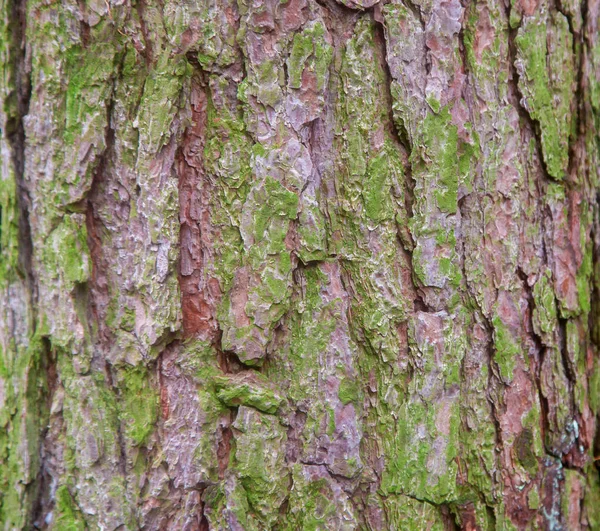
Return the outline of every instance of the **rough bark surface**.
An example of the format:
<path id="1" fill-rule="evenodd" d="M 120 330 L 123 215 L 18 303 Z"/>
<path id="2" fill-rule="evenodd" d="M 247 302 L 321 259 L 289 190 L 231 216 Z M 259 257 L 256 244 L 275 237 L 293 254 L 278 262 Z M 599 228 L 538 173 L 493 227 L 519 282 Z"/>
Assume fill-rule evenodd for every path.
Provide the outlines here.
<path id="1" fill-rule="evenodd" d="M 598 417 L 600 402 L 600 0 L 107 0 L 0 0 L 0 172 L 0 521 L 2 529 L 323 530 L 382 529 L 600 529 L 600 482 L 594 459 L 600 452 Z"/>

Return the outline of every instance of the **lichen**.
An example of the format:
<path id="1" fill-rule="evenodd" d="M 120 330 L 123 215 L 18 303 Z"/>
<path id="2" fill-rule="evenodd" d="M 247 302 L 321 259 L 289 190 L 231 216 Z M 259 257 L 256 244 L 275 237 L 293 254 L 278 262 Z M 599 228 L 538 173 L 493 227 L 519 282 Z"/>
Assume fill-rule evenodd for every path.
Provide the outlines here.
<path id="1" fill-rule="evenodd" d="M 574 60 L 572 54 L 572 37 L 566 17 L 557 11 L 553 11 L 547 22 L 533 18 L 522 24 L 515 40 L 518 56 L 516 64 L 520 74 L 519 86 L 524 96 L 524 105 L 534 120 L 539 123 L 541 132 L 541 145 L 544 159 L 549 174 L 556 179 L 564 179 L 567 169 L 572 116 L 571 109 L 574 81 Z"/>
<path id="2" fill-rule="evenodd" d="M 277 393 L 269 388 L 267 379 L 261 378 L 257 372 L 253 377 L 244 374 L 232 376 L 224 376 L 215 378 L 216 395 L 219 400 L 230 407 L 245 406 L 254 408 L 265 413 L 274 414 L 283 402 L 283 398 Z"/>
<path id="3" fill-rule="evenodd" d="M 158 416 L 158 396 L 156 391 L 151 385 L 148 372 L 140 367 L 125 367 L 120 373 L 121 383 L 120 387 L 122 394 L 119 404 L 120 408 L 120 417 L 126 436 L 130 438 L 135 446 L 142 445 L 155 428 L 156 421 Z"/>

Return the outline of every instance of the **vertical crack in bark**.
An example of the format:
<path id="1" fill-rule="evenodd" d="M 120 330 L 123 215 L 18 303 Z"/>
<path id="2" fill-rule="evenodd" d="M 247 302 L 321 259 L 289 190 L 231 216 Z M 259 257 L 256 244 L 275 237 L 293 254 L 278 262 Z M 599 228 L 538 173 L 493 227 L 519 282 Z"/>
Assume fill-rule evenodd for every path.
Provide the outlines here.
<path id="1" fill-rule="evenodd" d="M 197 338 L 210 342 L 216 354 L 218 366 L 224 374 L 239 373 L 244 367 L 235 353 L 222 350 L 222 331 L 216 318 L 216 300 L 220 289 L 217 282 L 206 277 L 205 269 L 207 247 L 212 244 L 209 234 L 204 233 L 210 226 L 209 205 L 211 188 L 205 174 L 204 155 L 208 117 L 208 107 L 210 95 L 207 77 L 196 56 L 190 52 L 187 56 L 188 62 L 195 68 L 190 81 L 189 98 L 189 125 L 185 130 L 176 154 L 175 167 L 178 177 L 179 217 L 180 222 L 178 279 L 181 297 L 183 338 Z M 237 407 L 231 407 L 228 413 L 221 417 L 216 428 L 217 447 L 216 452 L 219 479 L 224 481 L 229 467 L 234 435 L 231 427 L 237 415 Z M 158 361 L 162 420 L 167 420 L 170 412 L 167 384 L 164 380 L 161 355 Z M 204 501 L 201 501 L 200 529 L 208 529 L 208 521 L 204 512 Z"/>
<path id="2" fill-rule="evenodd" d="M 549 181 L 553 180 L 549 174 L 542 150 L 541 131 L 541 127 L 539 122 L 533 118 L 523 103 L 524 97 L 519 87 L 519 81 L 520 77 L 517 71 L 515 64 L 517 57 L 517 49 L 515 41 L 519 28 L 512 28 L 509 23 L 511 10 L 511 2 L 506 3 L 506 19 L 508 39 L 508 60 L 509 74 L 508 78 L 509 86 L 508 94 L 510 102 L 516 110 L 521 120 L 521 127 L 525 127 L 531 134 L 535 140 L 536 153 L 543 176 Z"/>
<path id="3" fill-rule="evenodd" d="M 154 60 L 152 44 L 152 40 L 149 32 L 145 18 L 146 12 L 146 7 L 145 0 L 137 0 L 135 5 L 139 18 L 140 27 L 144 44 L 144 58 L 147 66 L 152 65 Z"/>
<path id="4" fill-rule="evenodd" d="M 483 309 L 469 281 L 466 262 L 467 256 L 465 240 L 465 221 L 471 219 L 468 207 L 472 196 L 469 194 L 460 198 L 457 204 L 460 217 L 459 225 L 460 235 L 460 244 L 458 244 L 461 268 L 464 285 L 464 293 L 483 323 L 486 336 L 486 354 L 488 370 L 488 379 L 487 400 L 490 405 L 491 421 L 494 428 L 496 447 L 497 452 L 494 457 L 496 463 L 504 445 L 498 409 L 499 398 L 493 396 L 492 390 L 496 390 L 496 384 L 503 385 L 498 373 L 495 358 L 496 351 L 493 332 L 494 328 L 490 318 Z M 471 123 L 477 123 L 473 116 L 474 102 L 471 91 L 475 90 L 469 82 L 469 65 L 465 40 L 465 22 L 471 2 L 467 1 L 460 1 L 464 9 L 463 18 L 458 36 L 459 50 L 463 72 L 466 78 L 462 90 L 462 97 L 466 104 L 470 117 Z M 464 365 L 464 356 L 461 365 L 461 372 Z M 484 226 L 481 231 L 485 232 Z M 485 506 L 489 508 L 485 502 Z"/>
<path id="5" fill-rule="evenodd" d="M 217 454 L 219 479 L 221 480 L 225 479 L 226 472 L 229 466 L 230 459 L 234 435 L 231 427 L 237 416 L 238 408 L 233 406 L 230 410 L 228 419 L 223 419 L 218 427 L 219 435 L 217 446 Z"/>
<path id="6" fill-rule="evenodd" d="M 6 44 L 8 55 L 8 64 L 4 65 L 12 90 L 4 102 L 6 115 L 5 134 L 9 144 L 16 191 L 15 198 L 17 213 L 17 231 L 18 273 L 23 279 L 26 290 L 27 304 L 30 314 L 27 331 L 31 338 L 35 337 L 37 326 L 37 303 L 38 297 L 37 282 L 33 264 L 33 244 L 30 217 L 32 203 L 25 177 L 26 137 L 24 119 L 29 111 L 31 96 L 31 69 L 26 51 L 27 9 L 27 0 L 10 0 L 5 7 L 10 21 L 8 26 L 9 40 Z M 26 414 L 32 417 L 29 421 L 36 431 L 27 431 L 24 443 L 28 445 L 20 457 L 27 462 L 36 458 L 29 453 L 37 453 L 41 461 L 35 479 L 25 484 L 25 493 L 21 499 L 22 510 L 27 512 L 26 518 L 27 526 L 34 523 L 41 511 L 41 495 L 46 489 L 46 479 L 43 464 L 44 453 L 42 442 L 46 432 L 45 406 L 50 405 L 56 382 L 56 370 L 49 343 L 46 338 L 41 338 L 42 343 L 39 361 L 39 365 L 30 360 L 24 383 L 26 387 L 20 390 L 27 398 L 28 407 L 26 411 L 18 411 L 11 415 L 9 423 L 14 426 L 22 420 L 20 416 Z M 28 403 L 32 397 L 41 397 L 45 404 Z M 16 337 L 16 330 L 11 328 L 10 333 L 14 340 Z M 12 448 L 12 452 L 18 452 L 17 448 Z M 11 297 L 7 291 L 5 296 Z"/>
<path id="7" fill-rule="evenodd" d="M 52 480 L 52 476 L 44 465 L 52 449 L 47 438 L 46 438 L 50 429 L 50 422 L 51 410 L 54 394 L 58 384 L 58 376 L 55 356 L 49 338 L 42 338 L 41 370 L 45 373 L 47 386 L 43 397 L 45 402 L 43 406 L 47 412 L 48 416 L 47 418 L 48 422 L 41 426 L 40 441 L 40 466 L 35 483 L 27 486 L 28 490 L 33 487 L 34 491 L 33 495 L 35 500 L 33 504 L 32 521 L 35 528 L 43 528 L 43 522 L 42 517 L 48 512 L 51 496 Z"/>
<path id="8" fill-rule="evenodd" d="M 408 133 L 401 124 L 395 122 L 393 108 L 393 99 L 391 87 L 394 80 L 387 61 L 387 41 L 385 24 L 382 15 L 375 12 L 373 17 L 376 29 L 375 42 L 378 46 L 380 62 L 385 80 L 384 86 L 386 103 L 388 110 L 388 131 L 402 153 L 404 161 L 405 181 L 405 205 L 409 218 L 413 218 L 413 207 L 415 200 L 414 194 L 415 182 L 412 172 L 412 166 L 408 159 L 411 153 L 411 148 Z"/>
<path id="9" fill-rule="evenodd" d="M 87 233 L 87 242 L 91 264 L 91 272 L 89 280 L 84 284 L 75 285 L 74 296 L 83 310 L 80 314 L 81 323 L 87 330 L 87 334 L 91 339 L 92 357 L 91 364 L 92 370 L 103 375 L 106 388 L 113 393 L 118 403 L 121 398 L 121 390 L 118 383 L 114 381 L 114 366 L 107 356 L 113 347 L 114 341 L 114 333 L 106 323 L 107 307 L 111 297 L 108 277 L 107 276 L 110 266 L 104 254 L 104 244 L 102 234 L 102 221 L 98 213 L 97 201 L 107 192 L 102 187 L 106 183 L 111 158 L 115 151 L 115 132 L 112 125 L 117 85 L 122 76 L 125 57 L 123 52 L 112 80 L 112 88 L 106 106 L 106 122 L 104 138 L 104 149 L 99 155 L 93 172 L 90 188 L 82 202 L 85 206 L 85 218 Z M 126 490 L 129 492 L 127 466 L 127 448 L 122 420 L 119 412 L 116 427 L 116 438 L 118 446 L 119 471 L 123 478 Z M 97 327 L 91 326 L 93 322 Z"/>
<path id="10" fill-rule="evenodd" d="M 574 135 L 569 137 L 568 163 L 567 177 L 575 175 L 581 158 L 585 158 L 585 147 L 581 144 L 585 141 L 585 136 L 587 116 L 585 109 L 586 100 L 584 86 L 584 55 L 583 51 L 585 45 L 583 33 L 585 26 L 585 17 L 587 6 L 585 0 L 582 3 L 582 32 L 579 33 L 574 30 L 572 16 L 565 13 L 560 0 L 557 0 L 557 8 L 562 15 L 566 18 L 573 42 L 572 47 L 572 53 L 577 62 L 576 68 L 577 70 L 575 92 L 574 96 L 575 106 L 575 119 Z"/>
<path id="11" fill-rule="evenodd" d="M 81 43 L 83 48 L 87 48 L 89 42 L 91 29 L 87 19 L 87 6 L 85 0 L 78 0 L 79 13 L 80 23 L 80 33 Z"/>
<path id="12" fill-rule="evenodd" d="M 87 300 L 86 308 L 88 313 L 85 325 L 90 332 L 89 322 L 94 322 L 98 325 L 97 340 L 107 350 L 112 342 L 112 334 L 105 322 L 105 307 L 110 296 L 108 282 L 106 274 L 109 269 L 109 265 L 104 257 L 101 230 L 101 221 L 97 215 L 96 208 L 96 202 L 102 193 L 101 187 L 105 180 L 105 176 L 108 169 L 108 162 L 114 149 L 115 133 L 110 122 L 114 108 L 114 88 L 106 108 L 105 148 L 98 158 L 98 162 L 92 176 L 92 181 L 90 189 L 85 200 L 86 204 L 85 214 L 86 218 L 87 240 L 91 261 L 91 271 L 90 278 L 85 287 L 85 293 Z M 120 70 L 114 82 L 120 77 Z"/>
<path id="13" fill-rule="evenodd" d="M 378 48 L 381 67 L 384 74 L 385 97 L 388 110 L 388 131 L 401 153 L 404 165 L 404 204 L 409 221 L 414 217 L 413 206 L 415 202 L 414 190 L 416 185 L 412 172 L 412 166 L 410 161 L 411 149 L 408 133 L 401 124 L 397 123 L 394 117 L 392 92 L 391 87 L 394 80 L 387 61 L 387 39 L 385 23 L 378 3 L 373 10 L 373 19 L 376 27 L 375 42 Z M 407 227 L 407 232 L 410 242 L 405 242 L 399 233 L 398 235 L 400 249 L 404 250 L 411 268 L 414 291 L 414 311 L 433 312 L 432 308 L 428 306 L 419 290 L 420 288 L 414 273 L 413 256 L 414 240 L 409 228 Z"/>
<path id="14" fill-rule="evenodd" d="M 537 354 L 535 361 L 535 366 L 533 371 L 534 381 L 537 391 L 540 408 L 540 419 L 541 423 L 540 428 L 543 442 L 545 442 L 550 429 L 549 416 L 549 405 L 548 400 L 542 391 L 541 374 L 546 352 L 546 348 L 542 341 L 541 337 L 536 333 L 533 323 L 533 314 L 535 307 L 535 302 L 531 288 L 528 283 L 527 275 L 519 266 L 516 273 L 520 280 L 528 303 L 527 314 L 526 331 L 533 344 Z M 545 445 L 546 450 L 550 455 L 554 455 L 549 450 Z"/>
<path id="15" fill-rule="evenodd" d="M 31 200 L 25 180 L 25 153 L 26 139 L 23 119 L 28 114 L 31 95 L 31 84 L 30 73 L 31 69 L 26 56 L 26 0 L 13 0 L 10 4 L 11 29 L 10 34 L 11 40 L 8 44 L 9 50 L 9 68 L 10 74 L 14 79 L 14 88 L 7 100 L 14 102 L 11 108 L 12 114 L 8 114 L 5 132 L 12 151 L 11 155 L 17 189 L 16 200 L 18 215 L 18 236 L 19 240 L 18 251 L 19 267 L 28 287 L 30 308 L 32 312 L 32 333 L 35 333 L 37 310 L 37 286 L 32 262 L 33 256 L 33 246 L 29 214 L 31 207 Z"/>
<path id="16" fill-rule="evenodd" d="M 163 369 L 163 359 L 165 351 L 170 345 L 168 345 L 159 355 L 156 362 L 157 378 L 159 386 L 159 403 L 160 417 L 164 421 L 168 420 L 170 411 L 168 391 L 165 381 L 165 377 Z"/>

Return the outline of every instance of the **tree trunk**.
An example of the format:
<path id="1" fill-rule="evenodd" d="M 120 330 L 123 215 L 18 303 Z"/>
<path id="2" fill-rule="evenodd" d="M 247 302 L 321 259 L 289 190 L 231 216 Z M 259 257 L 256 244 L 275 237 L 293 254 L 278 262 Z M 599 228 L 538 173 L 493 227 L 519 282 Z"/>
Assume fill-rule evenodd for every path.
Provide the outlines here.
<path id="1" fill-rule="evenodd" d="M 327 530 L 438 529 L 600 529 L 600 482 L 594 459 L 600 452 L 597 430 L 600 401 L 600 0 L 571 0 L 363 0 L 0 0 L 1 107 L 0 244 L 0 519 L 3 529 Z"/>

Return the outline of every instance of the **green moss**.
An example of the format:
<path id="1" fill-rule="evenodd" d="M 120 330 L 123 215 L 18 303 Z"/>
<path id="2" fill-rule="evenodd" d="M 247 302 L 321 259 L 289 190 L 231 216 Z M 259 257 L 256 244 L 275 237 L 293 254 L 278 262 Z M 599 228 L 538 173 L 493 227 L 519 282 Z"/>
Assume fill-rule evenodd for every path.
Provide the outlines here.
<path id="1" fill-rule="evenodd" d="M 93 43 L 90 48 L 82 49 L 78 47 L 69 49 L 67 53 L 68 86 L 66 92 L 66 101 L 65 122 L 63 138 L 67 144 L 73 144 L 76 139 L 86 135 L 90 129 L 95 135 L 97 130 L 101 130 L 106 121 L 106 113 L 104 106 L 111 88 L 109 81 L 114 74 L 117 57 L 114 43 Z"/>
<path id="2" fill-rule="evenodd" d="M 532 510 L 536 510 L 540 508 L 541 504 L 539 493 L 537 487 L 534 485 L 531 489 L 528 494 L 528 507 Z"/>
<path id="3" fill-rule="evenodd" d="M 509 331 L 498 316 L 493 317 L 494 333 L 494 344 L 495 348 L 494 359 L 498 366 L 502 377 L 506 381 L 512 380 L 515 364 L 515 358 L 520 355 L 521 350 L 520 346 L 516 343 Z"/>
<path id="4" fill-rule="evenodd" d="M 300 246 L 298 250 L 298 256 L 305 264 L 311 261 L 324 260 L 327 258 L 327 231 L 325 218 L 320 209 L 317 201 L 312 202 L 304 195 L 302 209 L 299 215 L 297 230 Z"/>
<path id="5" fill-rule="evenodd" d="M 431 96 L 427 98 L 427 102 L 434 113 L 438 113 L 441 107 L 441 105 L 439 101 L 435 98 Z"/>
<path id="6" fill-rule="evenodd" d="M 535 306 L 533 313 L 533 321 L 538 333 L 551 342 L 557 322 L 557 316 L 555 296 L 552 284 L 551 271 L 547 268 L 539 277 L 533 288 L 533 295 Z"/>
<path id="7" fill-rule="evenodd" d="M 416 402 L 402 404 L 397 410 L 398 421 L 395 425 L 395 430 L 385 438 L 384 452 L 386 456 L 386 466 L 382 475 L 381 490 L 384 495 L 406 493 L 420 499 L 427 499 L 440 503 L 452 497 L 457 487 L 455 481 L 457 472 L 456 459 L 458 453 L 458 435 L 460 420 L 457 405 L 452 407 L 449 412 L 450 418 L 446 420 L 449 424 L 449 433 L 441 436 L 447 441 L 442 455 L 435 446 L 438 435 L 436 425 L 438 410 L 434 405 L 426 406 Z M 433 471 L 431 460 L 436 460 L 443 468 Z"/>
<path id="8" fill-rule="evenodd" d="M 586 478 L 584 502 L 583 503 L 584 511 L 588 521 L 590 529 L 600 529 L 600 484 L 598 472 L 596 468 L 593 464 L 589 464 L 586 470 Z"/>
<path id="9" fill-rule="evenodd" d="M 67 486 L 63 485 L 56 490 L 55 500 L 56 498 L 54 528 L 67 531 L 81 531 L 86 529 L 85 521 L 81 513 L 71 495 Z"/>
<path id="10" fill-rule="evenodd" d="M 396 529 L 404 531 L 421 531 L 426 528 L 429 531 L 442 531 L 447 529 L 446 521 L 440 510 L 436 506 L 425 501 L 421 501 L 408 496 L 400 495 L 393 495 L 385 498 L 383 504 L 386 510 L 387 524 L 387 529 Z"/>
<path id="11" fill-rule="evenodd" d="M 125 307 L 122 312 L 121 320 L 119 325 L 121 329 L 130 332 L 134 330 L 136 319 L 136 313 L 135 308 Z"/>
<path id="12" fill-rule="evenodd" d="M 155 154 L 170 139 L 170 125 L 178 109 L 179 99 L 185 79 L 191 73 L 189 65 L 184 58 L 178 57 L 173 58 L 166 54 L 162 54 L 155 67 L 145 81 L 143 93 L 134 125 L 139 132 L 139 147 L 142 153 Z"/>
<path id="13" fill-rule="evenodd" d="M 0 520 L 7 529 L 29 529 L 32 525 L 30 519 L 34 510 L 34 505 L 37 495 L 35 486 L 40 467 L 40 453 L 41 437 L 48 422 L 48 378 L 49 346 L 39 332 L 29 338 L 27 345 L 15 340 L 5 342 L 6 348 L 0 347 L 0 388 L 2 392 L 0 414 Z"/>
<path id="14" fill-rule="evenodd" d="M 304 270 L 304 295 L 291 319 L 290 326 L 291 333 L 289 357 L 290 364 L 289 387 L 288 395 L 290 399 L 297 402 L 319 393 L 317 384 L 320 367 L 319 359 L 326 350 L 332 334 L 336 327 L 335 310 L 335 301 L 327 304 L 321 300 L 321 289 L 326 278 L 318 267 L 311 267 Z"/>
<path id="15" fill-rule="evenodd" d="M 397 150 L 387 141 L 384 149 L 371 159 L 368 164 L 366 170 L 366 179 L 364 185 L 363 195 L 366 215 L 372 220 L 378 222 L 388 219 L 393 219 L 395 213 L 392 192 L 391 188 L 394 182 L 403 178 L 402 163 Z"/>
<path id="16" fill-rule="evenodd" d="M 265 413 L 274 414 L 283 402 L 283 398 L 277 393 L 268 387 L 268 382 L 256 373 L 253 378 L 246 377 L 246 375 L 239 375 L 228 377 L 224 376 L 215 378 L 216 397 L 225 404 L 230 407 L 238 406 L 242 405 L 254 408 Z"/>
<path id="17" fill-rule="evenodd" d="M 282 217 L 290 219 L 294 219 L 297 215 L 298 203 L 299 199 L 297 194 L 288 190 L 278 181 L 271 177 L 267 176 L 265 180 L 264 188 L 265 192 L 264 202 L 259 207 L 254 217 L 254 236 L 258 242 L 264 237 L 269 223 L 273 217 Z M 282 242 L 287 232 L 287 227 L 281 228 L 281 233 L 275 233 Z"/>
<path id="18" fill-rule="evenodd" d="M 134 445 L 138 446 L 145 443 L 149 435 L 153 432 L 158 416 L 158 394 L 151 384 L 147 370 L 141 367 L 127 367 L 120 372 L 122 395 L 120 403 L 120 415 L 126 436 L 130 438 Z"/>
<path id="19" fill-rule="evenodd" d="M 519 85 L 525 96 L 525 104 L 531 115 L 540 125 L 542 150 L 548 173 L 556 179 L 564 178 L 568 164 L 568 156 L 572 114 L 570 109 L 573 96 L 575 62 L 572 53 L 572 36 L 569 30 L 567 19 L 560 13 L 553 11 L 548 24 L 542 24 L 537 21 L 521 26 L 515 40 L 519 58 L 523 65 L 524 72 L 519 79 Z"/>
<path id="20" fill-rule="evenodd" d="M 286 471 L 285 460 L 285 451 L 286 431 L 275 416 L 262 414 L 255 410 L 241 406 L 234 424 L 235 431 L 235 455 L 233 467 L 244 489 L 251 511 L 262 523 L 262 528 L 271 528 L 279 518 L 279 508 L 287 497 L 289 485 L 289 475 Z"/>
<path id="21" fill-rule="evenodd" d="M 290 493 L 288 514 L 283 528 L 290 531 L 297 530 L 315 531 L 329 529 L 354 529 L 358 527 L 354 517 L 352 505 L 344 496 L 334 492 L 327 480 L 323 478 L 311 477 L 309 470 L 299 464 L 294 464 L 292 470 L 293 483 L 294 487 Z"/>
<path id="22" fill-rule="evenodd" d="M 428 114 L 422 125 L 422 139 L 426 161 L 431 165 L 429 171 L 437 174 L 438 183 L 435 187 L 434 191 L 439 209 L 444 212 L 455 213 L 457 209 L 459 176 L 458 139 L 457 128 L 451 122 L 451 116 L 447 106 L 438 114 Z"/>
<path id="23" fill-rule="evenodd" d="M 564 489 L 561 495 L 561 514 L 563 521 L 568 522 L 572 521 L 572 512 L 579 517 L 581 508 L 572 506 L 573 494 L 575 494 L 575 498 L 579 500 L 580 494 L 584 487 L 585 481 L 584 476 L 579 471 L 566 468 L 563 470 L 564 476 Z"/>
<path id="24" fill-rule="evenodd" d="M 55 271 L 65 279 L 69 284 L 86 282 L 90 274 L 91 261 L 87 244 L 87 230 L 81 215 L 65 215 L 58 227 L 52 232 L 44 250 L 44 260 L 49 271 Z"/>
<path id="25" fill-rule="evenodd" d="M 344 405 L 348 404 L 352 402 L 358 402 L 360 394 L 360 390 L 357 381 L 349 378 L 344 378 L 339 385 L 338 393 L 338 397 Z"/>
<path id="26" fill-rule="evenodd" d="M 326 28 L 319 20 L 312 25 L 304 29 L 300 32 L 294 34 L 291 51 L 287 61 L 288 73 L 289 78 L 288 85 L 290 88 L 297 89 L 301 88 L 303 72 L 307 69 L 315 75 L 316 79 L 316 87 L 318 91 L 323 90 L 330 63 L 333 55 L 333 51 L 331 46 L 325 39 Z"/>
<path id="27" fill-rule="evenodd" d="M 16 183 L 11 170 L 10 175 L 0 175 L 0 286 L 7 282 L 14 280 L 18 272 L 18 212 L 16 200 Z"/>

